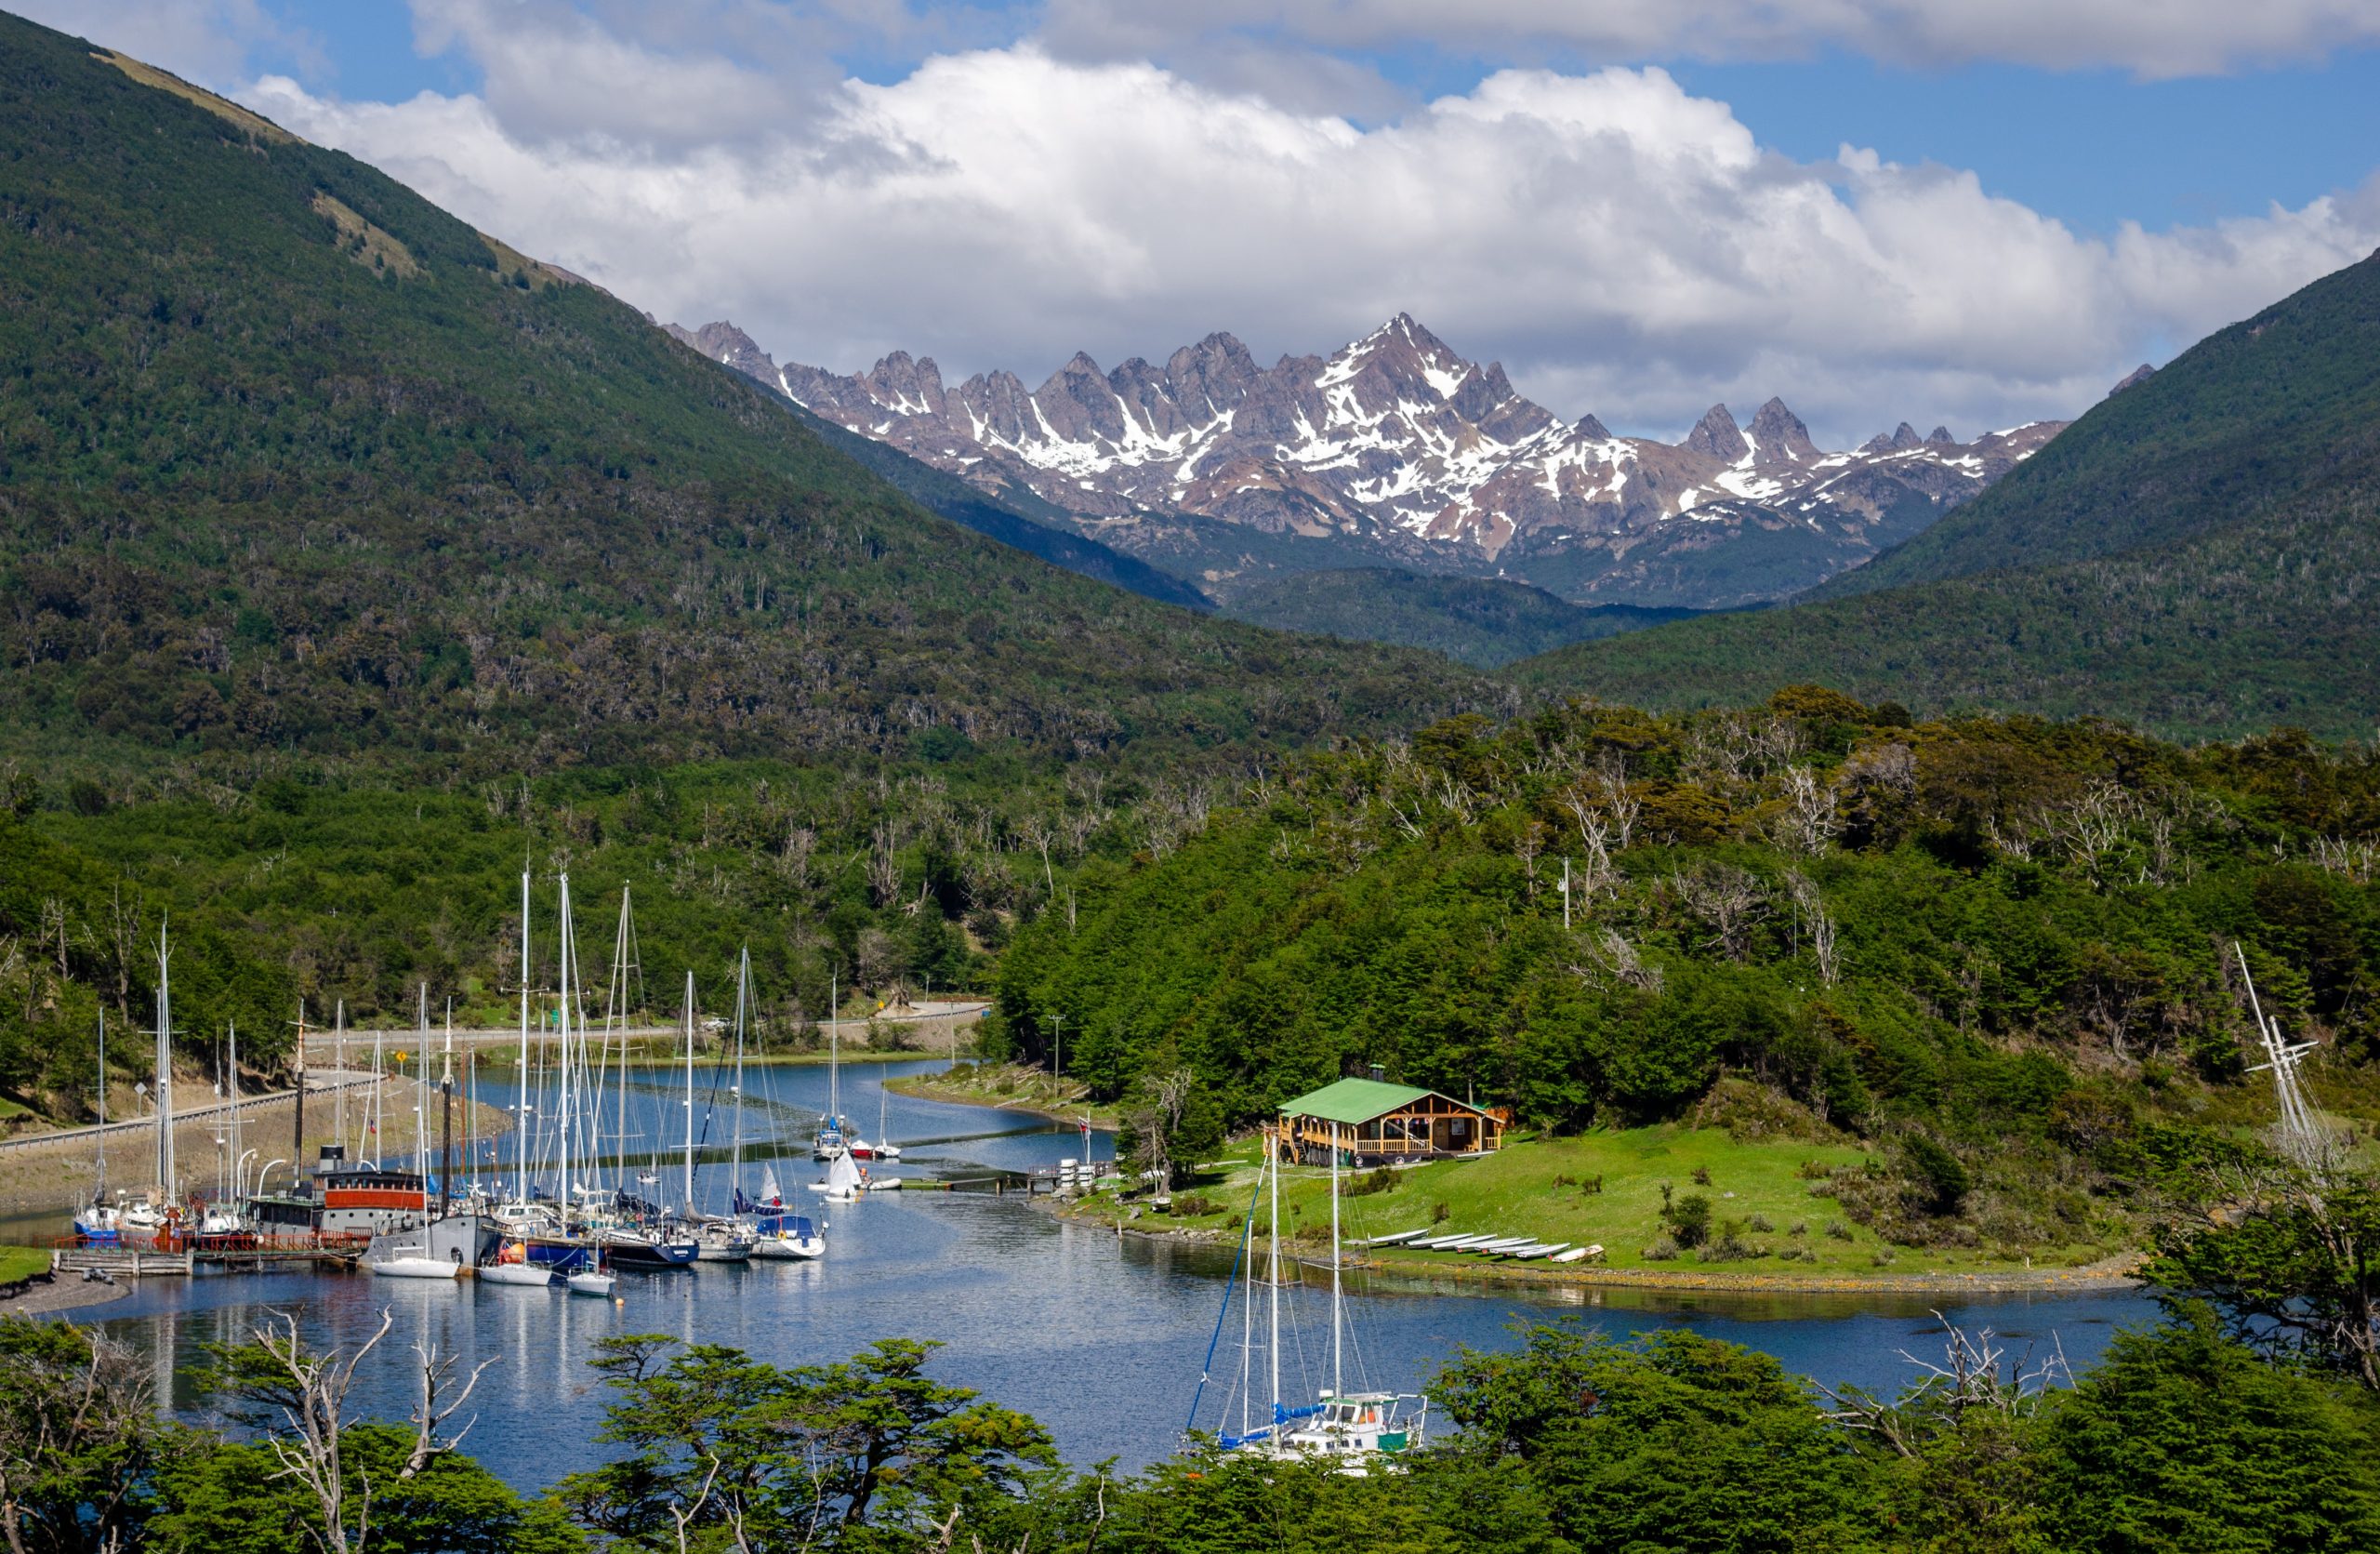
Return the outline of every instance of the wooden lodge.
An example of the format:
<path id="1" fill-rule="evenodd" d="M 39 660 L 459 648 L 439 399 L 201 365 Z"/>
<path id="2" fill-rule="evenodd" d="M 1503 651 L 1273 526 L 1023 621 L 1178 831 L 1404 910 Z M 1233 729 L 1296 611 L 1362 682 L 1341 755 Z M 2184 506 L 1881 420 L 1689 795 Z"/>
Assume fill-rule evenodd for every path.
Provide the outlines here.
<path id="1" fill-rule="evenodd" d="M 1335 1148 L 1341 1166 L 1365 1168 L 1391 1163 L 1481 1155 L 1498 1150 L 1508 1118 L 1501 1109 L 1481 1109 L 1432 1091 L 1351 1077 L 1281 1104 L 1279 1135 L 1286 1160 L 1307 1164 L 1329 1165 Z"/>

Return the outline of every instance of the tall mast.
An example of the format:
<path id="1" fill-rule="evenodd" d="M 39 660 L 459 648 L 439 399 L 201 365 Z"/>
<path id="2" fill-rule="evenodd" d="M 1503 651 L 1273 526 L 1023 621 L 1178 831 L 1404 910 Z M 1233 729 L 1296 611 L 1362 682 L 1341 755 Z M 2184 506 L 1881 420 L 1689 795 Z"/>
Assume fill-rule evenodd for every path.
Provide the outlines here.
<path id="1" fill-rule="evenodd" d="M 296 1082 L 293 1103 L 292 1143 L 290 1160 L 293 1175 L 293 1194 L 304 1170 L 304 1109 L 307 1085 L 306 1053 L 306 1012 L 304 1001 L 301 997 L 297 1025 L 296 1067 Z M 260 1169 L 257 1189 L 260 1194 L 264 1185 L 263 1173 Z"/>
<path id="2" fill-rule="evenodd" d="M 682 1202 L 684 1215 L 691 1220 L 694 1212 L 693 1193 L 694 1148 L 694 979 L 690 969 L 686 974 L 681 1009 L 684 1038 L 684 1129 Z"/>
<path id="3" fill-rule="evenodd" d="M 98 1016 L 98 1051 L 97 1113 L 99 1131 L 97 1135 L 97 1182 L 92 1200 L 97 1204 L 104 1200 L 106 1178 L 105 1143 L 107 1116 L 107 1086 L 108 1082 L 105 1048 L 105 1008 L 101 1003 Z"/>
<path id="4" fill-rule="evenodd" d="M 235 1202 L 243 1189 L 240 1162 L 240 1141 L 241 1136 L 239 1104 L 238 1067 L 235 1023 L 227 1023 L 228 1054 L 227 1057 L 229 1118 L 227 1158 L 231 1166 L 231 1190 Z"/>
<path id="5" fill-rule="evenodd" d="M 346 1141 L 345 1131 L 348 1077 L 344 1069 L 344 1002 L 341 998 L 336 1004 L 334 1067 L 339 1073 L 339 1082 L 335 1092 L 336 1136 L 343 1150 Z"/>
<path id="6" fill-rule="evenodd" d="M 628 1036 L 626 1016 L 628 993 L 625 969 L 632 936 L 629 888 L 624 883 L 612 973 L 612 990 L 606 1004 L 606 1050 L 608 1054 L 612 1025 L 616 1014 L 620 1046 L 616 1091 L 615 1148 L 618 1151 L 615 1175 L 616 1191 L 627 1191 L 629 1172 L 626 1111 L 626 1073 L 628 1063 Z"/>
<path id="7" fill-rule="evenodd" d="M 522 877 L 521 944 L 520 973 L 520 1049 L 516 1066 L 515 1120 L 517 1201 L 525 1206 L 529 1201 L 529 1187 L 526 1175 L 525 1154 L 527 1124 L 528 1066 L 530 1005 L 530 873 L 524 869 Z"/>
<path id="8" fill-rule="evenodd" d="M 451 1207 L 454 1162 L 453 1145 L 453 1123 L 454 1101 L 452 999 L 450 995 L 446 1003 L 443 1072 L 440 1089 L 442 1112 L 440 1190 L 441 1218 L 445 1217 Z"/>
<path id="9" fill-rule="evenodd" d="M 156 1096 L 157 1116 L 156 1164 L 158 1184 L 169 1204 L 178 1196 L 173 1127 L 170 1032 L 169 950 L 166 931 L 161 921 L 158 952 L 159 983 L 157 997 L 156 1061 Z"/>
<path id="10" fill-rule="evenodd" d="M 573 1126 L 571 1054 L 572 990 L 575 968 L 574 925 L 567 872 L 560 874 L 558 968 L 559 1006 L 558 1106 L 559 1168 L 558 1189 L 560 1196 L 562 1231 L 569 1233 L 572 1204 L 570 1149 Z"/>
<path id="11" fill-rule="evenodd" d="M 1340 1238 L 1340 1159 L 1339 1122 L 1331 1122 L 1331 1229 L 1332 1250 L 1331 1280 L 1332 1321 L 1331 1342 L 1332 1370 L 1332 1397 L 1337 1398 L 1342 1393 L 1342 1330 Z"/>
<path id="12" fill-rule="evenodd" d="M 1273 1426 L 1280 1424 L 1279 1316 L 1280 1254 L 1279 1249 L 1279 1139 L 1276 1132 L 1267 1132 L 1270 1191 L 1268 1351 Z"/>
<path id="13" fill-rule="evenodd" d="M 840 1132 L 841 1125 L 839 1085 L 839 983 L 835 974 L 830 974 L 830 1067 L 829 1123 Z"/>
<path id="14" fill-rule="evenodd" d="M 426 1081 L 428 1035 L 427 1014 L 427 982 L 423 979 L 417 983 L 417 1029 L 415 1054 L 416 1096 L 413 1109 L 416 1122 L 416 1169 L 427 1181 L 430 1154 L 428 1147 L 428 1088 Z"/>
<path id="15" fill-rule="evenodd" d="M 382 1125 L 384 1119 L 383 1032 L 376 1026 L 373 1036 L 373 1078 L 370 1134 L 372 1144 L 372 1164 L 377 1170 L 381 1162 Z"/>
<path id="16" fill-rule="evenodd" d="M 749 983 L 749 956 L 747 945 L 740 953 L 735 1022 L 734 1112 L 734 1116 L 731 1173 L 731 1215 L 741 1212 L 737 1201 L 741 1196 L 741 1162 L 744 1119 L 744 1074 L 745 1035 Z"/>

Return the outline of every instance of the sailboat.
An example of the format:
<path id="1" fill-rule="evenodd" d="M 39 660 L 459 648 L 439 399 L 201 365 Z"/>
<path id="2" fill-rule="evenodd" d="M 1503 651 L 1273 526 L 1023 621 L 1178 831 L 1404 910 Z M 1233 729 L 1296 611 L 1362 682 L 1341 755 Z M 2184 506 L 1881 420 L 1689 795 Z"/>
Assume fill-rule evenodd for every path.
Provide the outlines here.
<path id="1" fill-rule="evenodd" d="M 682 1226 L 657 1219 L 645 1225 L 614 1227 L 602 1238 L 611 1266 L 654 1270 L 689 1268 L 699 1258 L 699 1243 L 694 1236 L 684 1233 Z M 685 1112 L 681 1210 L 691 1213 L 694 1185 L 694 1152 L 693 1086 L 694 1082 L 694 995 L 692 971 L 685 977 L 682 1010 L 684 1042 Z"/>
<path id="2" fill-rule="evenodd" d="M 879 1072 L 879 1140 L 873 1143 L 855 1136 L 848 1146 L 852 1154 L 862 1161 L 898 1162 L 901 1152 L 898 1147 L 888 1142 L 887 1111 L 887 1092 L 883 1085 L 883 1075 Z"/>
<path id="3" fill-rule="evenodd" d="M 105 1045 L 105 1013 L 102 1005 L 98 1017 L 97 1159 L 95 1182 L 90 1202 L 73 1215 L 73 1233 L 82 1244 L 98 1247 L 116 1247 L 122 1243 L 122 1216 L 119 1208 L 107 1201 L 106 1124 L 107 1074 Z"/>
<path id="4" fill-rule="evenodd" d="M 814 1224 L 808 1216 L 787 1213 L 774 1167 L 763 1164 L 760 1199 L 752 1204 L 754 1239 L 751 1255 L 755 1259 L 797 1260 L 821 1257 L 826 1249 L 822 1233 L 824 1227 Z"/>
<path id="5" fill-rule="evenodd" d="M 828 1162 L 826 1174 L 822 1181 L 813 1184 L 812 1190 L 823 1195 L 830 1202 L 855 1202 L 866 1192 L 866 1179 L 862 1169 L 846 1150 L 836 1155 Z"/>
<path id="6" fill-rule="evenodd" d="M 734 1024 L 735 1053 L 732 1089 L 734 1101 L 730 1172 L 731 1215 L 724 1219 L 706 1215 L 699 1224 L 697 1258 L 701 1262 L 742 1264 L 750 1260 L 755 1240 L 742 1218 L 746 1202 L 741 1188 L 744 1121 L 745 1035 L 749 1002 L 749 957 L 747 946 L 740 954 Z"/>
<path id="7" fill-rule="evenodd" d="M 830 1162 L 844 1155 L 849 1148 L 843 1121 L 840 1109 L 839 1066 L 839 982 L 830 976 L 830 1023 L 829 1101 L 813 1140 L 813 1160 Z"/>
<path id="8" fill-rule="evenodd" d="M 1315 1458 L 1335 1462 L 1342 1473 L 1364 1475 L 1418 1446 L 1426 1425 L 1427 1399 L 1417 1395 L 1345 1389 L 1343 1379 L 1344 1319 L 1340 1225 L 1340 1149 L 1331 1150 L 1331 1382 L 1312 1405 L 1288 1405 L 1282 1401 L 1279 1367 L 1281 1258 L 1279 1233 L 1279 1178 L 1281 1148 L 1276 1134 L 1266 1133 L 1263 1172 L 1271 1190 L 1268 1344 L 1271 1402 L 1269 1422 L 1217 1438 L 1226 1451 L 1246 1451 L 1278 1458 Z M 1253 1358 L 1252 1307 L 1243 1316 L 1250 1328 L 1245 1355 Z M 1402 1406 L 1410 1401 L 1420 1405 L 1409 1424 L 1401 1415 Z M 1251 1198 L 1249 1230 L 1254 1229 L 1254 1202 Z"/>

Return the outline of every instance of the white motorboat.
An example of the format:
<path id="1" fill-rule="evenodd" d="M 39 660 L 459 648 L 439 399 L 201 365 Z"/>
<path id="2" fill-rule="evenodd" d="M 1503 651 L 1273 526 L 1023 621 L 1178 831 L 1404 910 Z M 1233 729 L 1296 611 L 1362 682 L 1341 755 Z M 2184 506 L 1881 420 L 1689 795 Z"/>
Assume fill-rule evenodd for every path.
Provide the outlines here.
<path id="1" fill-rule="evenodd" d="M 460 1271 L 461 1264 L 427 1256 L 401 1255 L 379 1260 L 367 1260 L 366 1265 L 374 1275 L 382 1277 L 455 1280 Z"/>

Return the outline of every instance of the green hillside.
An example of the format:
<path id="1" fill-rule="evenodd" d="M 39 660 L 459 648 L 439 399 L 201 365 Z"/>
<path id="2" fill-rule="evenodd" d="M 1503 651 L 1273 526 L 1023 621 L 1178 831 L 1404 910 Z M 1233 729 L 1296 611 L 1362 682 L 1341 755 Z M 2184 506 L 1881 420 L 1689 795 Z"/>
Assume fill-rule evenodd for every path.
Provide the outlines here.
<path id="1" fill-rule="evenodd" d="M 1104 1100 L 1187 1068 L 1222 1117 L 1253 1120 L 1288 1096 L 1376 1063 L 1393 1079 L 1500 1106 L 1557 1136 L 1687 1119 L 1751 1138 L 1859 1144 L 1868 1163 L 1839 1194 L 1844 1213 L 1895 1242 L 2020 1255 L 2123 1241 L 2118 1144 L 2269 1116 L 2266 1082 L 2241 1072 L 2246 1020 L 2225 958 L 2236 937 L 2288 1029 L 2321 1039 L 2320 1104 L 2370 1116 L 2380 918 L 2365 842 L 2380 823 L 2380 764 L 2282 737 L 2186 750 L 2097 723 L 1980 720 L 1911 724 L 1905 712 L 1802 686 L 1754 708 L 1664 717 L 1575 702 L 1497 726 L 1476 717 L 1302 758 L 1247 787 L 1196 836 L 1123 865 L 1093 859 L 1078 877 L 1078 910 L 1027 924 L 1001 961 L 997 1037 L 1025 1061 L 1048 1062 L 1062 1020 L 1065 1070 Z M 1915 1207 L 1939 1148 L 1962 1162 L 1958 1206 Z M 1426 1223 L 1427 1193 L 1388 1219 Z"/>
<path id="2" fill-rule="evenodd" d="M 1897 549 L 1815 591 L 1818 596 L 1834 596 L 2017 567 L 2038 567 L 2165 545 L 2289 509 L 2344 487 L 2372 487 L 2380 472 L 2380 254 L 2374 254 L 2201 341 L 2156 374 L 2101 403 L 1990 490 Z"/>
<path id="3" fill-rule="evenodd" d="M 1527 689 L 1672 708 L 1739 705 L 1780 683 L 1822 682 L 1866 699 L 1900 701 L 1922 714 L 2020 711 L 2053 717 L 2111 715 L 2173 737 L 2231 737 L 2288 724 L 2333 739 L 2370 739 L 2380 716 L 2380 645 L 2373 582 L 2380 575 L 2380 485 L 2328 492 L 2186 543 L 2032 571 L 1998 573 L 1739 615 L 1715 616 L 1550 653 L 1503 671 Z"/>
<path id="4" fill-rule="evenodd" d="M 1286 575 L 1259 582 L 1230 597 L 1226 612 L 1238 618 L 1287 630 L 1318 631 L 1353 640 L 1392 643 L 1431 649 L 1478 668 L 1489 669 L 1569 643 L 1596 639 L 1689 616 L 1690 611 L 1624 606 L 1581 606 L 1528 584 L 1501 579 L 1430 576 L 1381 568 L 1354 568 Z"/>
<path id="5" fill-rule="evenodd" d="M 1057 571 L 932 517 L 834 449 L 768 396 L 681 350 L 627 306 L 481 235 L 370 168 L 62 35 L 9 19 L 0 29 L 0 739 L 18 750 L 134 765 L 162 753 L 289 750 L 438 763 L 468 771 L 728 753 L 903 750 L 929 730 L 1061 755 L 1293 742 L 1461 700 L 1469 683 L 1422 656 L 1267 633 L 1156 605 Z"/>
<path id="6" fill-rule="evenodd" d="M 1507 672 L 1541 694 L 1583 693 L 1668 707 L 1739 704 L 1788 681 L 1816 681 L 1930 713 L 1992 710 L 2119 717 L 2175 737 L 2226 737 L 2289 723 L 2333 738 L 2369 738 L 2380 715 L 2380 639 L 2372 580 L 2380 574 L 2380 258 L 2339 272 L 2194 347 L 2163 370 L 2093 410 L 1997 486 L 1902 547 L 1786 608 L 1696 621 L 1548 654 Z"/>

